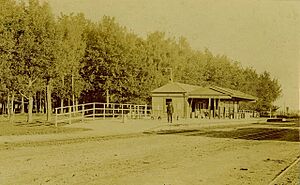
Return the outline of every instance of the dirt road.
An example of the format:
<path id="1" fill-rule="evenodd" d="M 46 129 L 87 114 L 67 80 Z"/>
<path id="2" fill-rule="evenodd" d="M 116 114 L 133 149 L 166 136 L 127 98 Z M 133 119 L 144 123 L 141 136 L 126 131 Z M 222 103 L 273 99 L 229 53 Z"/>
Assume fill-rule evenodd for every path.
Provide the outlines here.
<path id="1" fill-rule="evenodd" d="M 124 185 L 149 185 L 222 184 L 267 184 L 273 180 L 278 174 L 282 170 L 292 163 L 299 156 L 299 143 L 293 142 L 271 141 L 260 141 L 205 137 L 201 136 L 166 135 L 145 135 L 134 137 L 129 137 L 115 138 L 104 140 L 95 140 L 69 144 L 18 147 L 11 149 L 4 149 L 0 150 L 0 184 L 83 184 Z M 298 182 L 293 179 L 290 184 Z"/>

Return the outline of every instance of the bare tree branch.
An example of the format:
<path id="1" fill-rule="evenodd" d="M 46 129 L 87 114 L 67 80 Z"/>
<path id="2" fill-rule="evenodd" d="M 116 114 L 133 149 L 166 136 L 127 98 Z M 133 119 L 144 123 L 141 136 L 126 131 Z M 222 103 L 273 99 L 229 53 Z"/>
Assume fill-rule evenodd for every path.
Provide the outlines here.
<path id="1" fill-rule="evenodd" d="M 21 95 L 22 96 L 26 98 L 28 101 L 29 98 L 20 91 L 18 91 Z"/>

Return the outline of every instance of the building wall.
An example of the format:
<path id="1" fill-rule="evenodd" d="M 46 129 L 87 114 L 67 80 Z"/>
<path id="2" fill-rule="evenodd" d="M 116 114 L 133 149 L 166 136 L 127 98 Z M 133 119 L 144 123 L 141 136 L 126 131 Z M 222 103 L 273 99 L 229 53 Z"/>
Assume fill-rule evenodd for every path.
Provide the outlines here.
<path id="1" fill-rule="evenodd" d="M 160 116 L 161 117 L 163 116 L 164 110 L 163 101 L 164 103 L 164 98 L 162 97 L 152 97 L 152 115 L 156 118 Z"/>
<path id="2" fill-rule="evenodd" d="M 174 118 L 177 118 L 177 115 L 179 118 L 183 118 L 184 116 L 184 107 L 185 99 L 183 95 L 181 94 L 157 94 L 154 96 L 152 96 L 152 113 L 155 118 L 159 117 L 167 117 L 166 108 L 166 99 L 172 99 L 172 103 L 174 108 L 174 115 L 173 113 Z"/>
<path id="3" fill-rule="evenodd" d="M 184 117 L 184 104 L 185 100 L 184 97 L 175 97 L 173 98 L 172 99 L 172 100 L 174 108 L 174 115 L 175 117 L 179 116 L 177 117 L 182 118 Z"/>
<path id="4" fill-rule="evenodd" d="M 166 108 L 166 99 L 172 99 L 172 103 L 174 107 L 174 115 L 173 113 L 174 118 L 188 118 L 192 117 L 192 118 L 196 117 L 201 118 L 207 117 L 216 118 L 232 118 L 236 119 L 240 118 L 239 111 L 238 102 L 230 99 L 221 99 L 212 97 L 213 101 L 212 100 L 209 108 L 209 102 L 208 98 L 200 99 L 202 98 L 195 98 L 192 102 L 187 100 L 189 99 L 183 95 L 185 94 L 180 93 L 166 94 L 160 93 L 162 94 L 156 94 L 152 95 L 152 115 L 156 118 L 160 117 L 163 118 L 167 117 Z M 200 111 L 195 109 L 196 104 L 200 102 L 203 103 Z M 204 116 L 206 112 L 210 112 L 210 116 Z M 192 109 L 194 105 L 194 110 Z"/>

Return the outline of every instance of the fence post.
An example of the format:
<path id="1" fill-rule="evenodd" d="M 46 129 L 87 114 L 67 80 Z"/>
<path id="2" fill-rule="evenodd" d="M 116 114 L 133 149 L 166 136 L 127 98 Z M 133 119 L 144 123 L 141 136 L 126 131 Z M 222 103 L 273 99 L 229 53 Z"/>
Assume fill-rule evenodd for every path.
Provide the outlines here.
<path id="1" fill-rule="evenodd" d="M 147 104 L 145 104 L 145 119 L 147 116 Z"/>
<path id="2" fill-rule="evenodd" d="M 104 103 L 103 116 L 104 120 L 105 119 L 106 109 L 106 103 Z"/>
<path id="3" fill-rule="evenodd" d="M 124 120 L 124 108 L 122 103 L 121 105 L 121 109 L 122 119 L 122 123 L 126 122 Z"/>
<path id="4" fill-rule="evenodd" d="M 113 117 L 114 119 L 114 110 L 115 106 L 116 105 L 112 104 L 112 109 L 113 113 L 112 111 Z"/>
<path id="5" fill-rule="evenodd" d="M 140 118 L 140 107 L 141 106 L 137 105 L 138 117 L 139 120 Z"/>
<path id="6" fill-rule="evenodd" d="M 95 105 L 95 101 L 93 104 L 93 120 L 95 120 L 95 107 L 96 109 Z"/>
<path id="7" fill-rule="evenodd" d="M 82 108 L 82 123 L 84 120 L 85 108 L 83 103 Z"/>
<path id="8" fill-rule="evenodd" d="M 133 105 L 132 116 L 133 119 L 137 118 L 136 117 L 136 105 Z"/>
<path id="9" fill-rule="evenodd" d="M 59 109 L 55 108 L 55 127 L 57 127 L 57 123 L 58 119 L 57 121 L 58 114 L 58 110 Z"/>
<path id="10" fill-rule="evenodd" d="M 72 111 L 72 107 L 70 105 L 69 107 L 69 124 L 71 124 Z"/>
<path id="11" fill-rule="evenodd" d="M 130 104 L 129 113 L 130 115 L 130 119 L 132 119 L 132 105 Z"/>

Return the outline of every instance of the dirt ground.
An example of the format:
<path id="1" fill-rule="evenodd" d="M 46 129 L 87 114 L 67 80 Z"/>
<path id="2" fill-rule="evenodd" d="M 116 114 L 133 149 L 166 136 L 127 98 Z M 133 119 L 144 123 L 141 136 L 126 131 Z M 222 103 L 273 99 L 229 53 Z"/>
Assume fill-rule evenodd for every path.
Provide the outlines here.
<path id="1" fill-rule="evenodd" d="M 72 143 L 52 143 L 41 145 L 29 145 L 0 149 L 0 184 L 92 184 L 115 185 L 151 185 L 222 184 L 226 185 L 241 184 L 268 184 L 299 157 L 300 151 L 299 142 L 295 142 L 260 140 L 251 140 L 197 136 L 191 136 L 175 134 L 162 135 L 137 133 L 136 135 L 113 136 L 105 139 L 101 138 L 88 139 Z M 299 163 L 282 178 L 275 182 L 279 184 L 298 184 L 299 176 Z"/>

